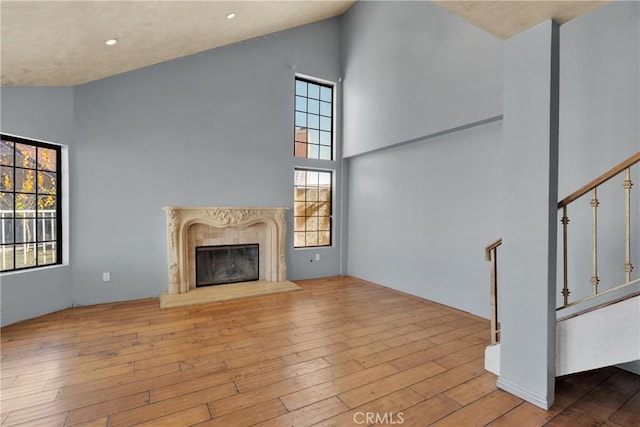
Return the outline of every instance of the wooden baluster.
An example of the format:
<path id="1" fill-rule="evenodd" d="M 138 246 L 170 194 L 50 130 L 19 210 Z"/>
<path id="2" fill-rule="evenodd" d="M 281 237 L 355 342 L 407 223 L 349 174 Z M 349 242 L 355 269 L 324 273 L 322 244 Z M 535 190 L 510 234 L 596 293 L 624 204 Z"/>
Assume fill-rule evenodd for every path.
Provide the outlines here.
<path id="1" fill-rule="evenodd" d="M 630 176 L 630 167 L 625 170 L 625 178 L 623 182 L 623 187 L 625 190 L 625 266 L 624 264 L 625 278 L 626 282 L 631 282 L 631 273 L 633 269 L 633 265 L 631 263 L 631 213 L 630 215 L 631 197 L 630 193 L 633 185 Z"/>
<path id="2" fill-rule="evenodd" d="M 567 213 L 567 206 L 565 205 L 561 208 L 563 209 L 561 221 L 563 230 L 563 288 L 562 292 L 563 298 L 563 307 L 566 307 L 568 304 L 568 297 L 570 293 L 568 286 L 568 229 L 569 219 Z"/>
<path id="3" fill-rule="evenodd" d="M 591 281 L 593 289 L 593 295 L 596 295 L 598 292 L 598 287 L 599 281 L 597 267 L 597 211 L 599 204 L 597 196 L 597 186 L 592 191 L 592 198 L 590 204 L 592 208 L 592 274 Z"/>

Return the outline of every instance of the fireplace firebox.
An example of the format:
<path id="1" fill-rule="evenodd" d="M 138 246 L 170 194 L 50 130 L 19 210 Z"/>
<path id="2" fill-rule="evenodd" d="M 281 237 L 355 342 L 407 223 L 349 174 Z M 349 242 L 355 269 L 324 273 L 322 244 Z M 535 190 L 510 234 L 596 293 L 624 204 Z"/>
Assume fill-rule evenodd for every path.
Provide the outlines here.
<path id="1" fill-rule="evenodd" d="M 196 287 L 226 284 L 259 280 L 259 244 L 242 244 L 238 245 L 197 246 L 195 250 L 196 254 Z"/>

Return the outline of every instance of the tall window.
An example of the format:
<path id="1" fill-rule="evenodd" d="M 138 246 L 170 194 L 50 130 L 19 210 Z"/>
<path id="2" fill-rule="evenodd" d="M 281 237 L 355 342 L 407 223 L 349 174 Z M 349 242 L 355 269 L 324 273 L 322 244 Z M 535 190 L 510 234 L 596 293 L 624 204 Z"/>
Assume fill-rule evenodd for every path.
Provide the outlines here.
<path id="1" fill-rule="evenodd" d="M 59 146 L 24 139 L 0 134 L 0 271 L 9 271 L 61 263 L 61 229 L 60 198 L 61 194 L 60 163 L 61 159 Z"/>
<path id="2" fill-rule="evenodd" d="M 333 87 L 329 85 L 304 79 L 297 77 L 295 83 L 295 118 L 294 153 L 295 157 L 325 160 L 333 160 Z"/>
<path id="3" fill-rule="evenodd" d="M 332 172 L 306 169 L 295 169 L 294 183 L 294 247 L 298 248 L 305 247 L 330 246 L 331 242 L 332 183 Z"/>

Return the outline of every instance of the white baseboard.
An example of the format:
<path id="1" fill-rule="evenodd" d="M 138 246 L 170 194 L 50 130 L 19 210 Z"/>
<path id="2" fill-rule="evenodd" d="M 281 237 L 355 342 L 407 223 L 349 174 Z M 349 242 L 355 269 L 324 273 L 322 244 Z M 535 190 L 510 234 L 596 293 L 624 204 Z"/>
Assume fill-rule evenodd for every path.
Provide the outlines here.
<path id="1" fill-rule="evenodd" d="M 550 399 L 546 396 L 530 391 L 510 382 L 502 377 L 499 377 L 497 383 L 497 387 L 529 402 L 543 409 L 548 410 L 553 403 L 553 395 Z"/>
<path id="2" fill-rule="evenodd" d="M 498 343 L 486 347 L 485 352 L 485 370 L 486 370 L 498 376 L 500 375 L 500 344 Z"/>

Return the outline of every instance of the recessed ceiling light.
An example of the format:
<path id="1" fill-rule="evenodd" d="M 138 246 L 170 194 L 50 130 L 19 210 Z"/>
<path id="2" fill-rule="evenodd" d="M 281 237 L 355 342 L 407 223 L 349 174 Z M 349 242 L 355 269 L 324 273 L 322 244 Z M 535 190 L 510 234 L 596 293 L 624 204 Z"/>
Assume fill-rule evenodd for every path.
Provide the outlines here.
<path id="1" fill-rule="evenodd" d="M 233 12 L 231 12 L 226 15 L 227 20 L 228 19 L 232 19 L 235 18 L 236 14 Z"/>
<path id="2" fill-rule="evenodd" d="M 110 38 L 105 41 L 105 44 L 109 46 L 112 46 L 118 43 L 118 39 L 114 38 Z"/>

